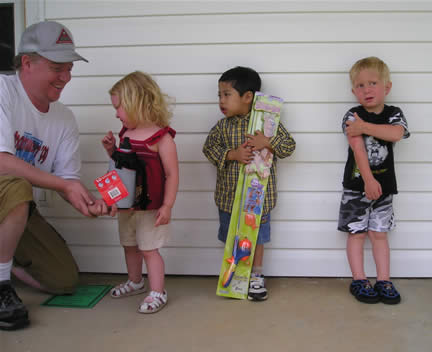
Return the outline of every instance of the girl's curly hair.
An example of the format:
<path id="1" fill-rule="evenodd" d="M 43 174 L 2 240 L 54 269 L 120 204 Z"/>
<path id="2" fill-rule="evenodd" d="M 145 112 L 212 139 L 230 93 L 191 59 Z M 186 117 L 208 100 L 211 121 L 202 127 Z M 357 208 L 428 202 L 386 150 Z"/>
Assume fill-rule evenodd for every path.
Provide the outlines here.
<path id="1" fill-rule="evenodd" d="M 119 99 L 119 103 L 124 109 L 128 116 L 129 120 L 137 125 L 141 123 L 148 122 L 153 123 L 162 128 L 169 126 L 170 120 L 172 116 L 172 112 L 169 108 L 171 104 L 171 98 L 162 92 L 157 84 L 150 75 L 139 71 L 135 71 L 127 75 L 116 83 L 109 91 L 110 95 L 116 95 Z"/>

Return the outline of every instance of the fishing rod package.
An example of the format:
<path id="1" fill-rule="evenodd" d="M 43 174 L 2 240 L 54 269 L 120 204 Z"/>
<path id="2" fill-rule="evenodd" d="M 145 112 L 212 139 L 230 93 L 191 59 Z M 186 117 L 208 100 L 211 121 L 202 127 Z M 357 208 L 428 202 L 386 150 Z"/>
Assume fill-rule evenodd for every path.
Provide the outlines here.
<path id="1" fill-rule="evenodd" d="M 254 151 L 254 158 L 250 164 L 241 165 L 226 243 L 216 293 L 216 295 L 240 299 L 247 299 L 249 282 L 258 233 L 260 225 L 265 195 L 273 159 L 273 154 L 265 148 L 259 151 Z M 267 137 L 271 138 L 276 135 L 279 124 L 283 100 L 277 97 L 266 95 L 260 92 L 255 92 L 248 128 L 248 134 L 253 134 L 257 131 L 261 131 Z"/>

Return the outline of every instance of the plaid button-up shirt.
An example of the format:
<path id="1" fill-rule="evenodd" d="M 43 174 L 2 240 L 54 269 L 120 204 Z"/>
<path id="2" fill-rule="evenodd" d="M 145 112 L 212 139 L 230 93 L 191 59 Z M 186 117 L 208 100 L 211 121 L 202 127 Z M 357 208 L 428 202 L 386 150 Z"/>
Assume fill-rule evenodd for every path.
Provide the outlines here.
<path id="1" fill-rule="evenodd" d="M 218 121 L 216 125 L 211 129 L 203 147 L 203 152 L 210 162 L 217 167 L 217 175 L 216 188 L 214 196 L 216 204 L 220 210 L 231 213 L 234 201 L 237 183 L 240 170 L 240 162 L 226 159 L 228 152 L 237 148 L 245 142 L 250 116 L 250 114 L 243 116 L 225 117 Z M 276 170 L 277 158 L 284 158 L 289 156 L 294 152 L 296 144 L 293 138 L 285 128 L 282 123 L 279 123 L 277 134 L 269 140 L 274 152 L 274 159 L 270 170 L 270 174 L 264 202 L 263 215 L 267 214 L 275 207 L 277 198 L 276 181 Z"/>

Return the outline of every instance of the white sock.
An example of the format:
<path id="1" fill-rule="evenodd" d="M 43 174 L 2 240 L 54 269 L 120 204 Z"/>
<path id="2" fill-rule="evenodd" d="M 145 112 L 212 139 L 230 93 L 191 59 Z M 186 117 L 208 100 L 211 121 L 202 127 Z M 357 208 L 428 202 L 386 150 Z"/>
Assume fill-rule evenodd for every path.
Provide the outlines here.
<path id="1" fill-rule="evenodd" d="M 253 266 L 252 271 L 252 273 L 256 275 L 257 276 L 263 275 L 262 274 L 262 266 Z"/>
<path id="2" fill-rule="evenodd" d="M 11 272 L 13 260 L 8 261 L 10 262 L 4 263 L 0 263 L 0 281 L 10 280 L 11 276 Z"/>

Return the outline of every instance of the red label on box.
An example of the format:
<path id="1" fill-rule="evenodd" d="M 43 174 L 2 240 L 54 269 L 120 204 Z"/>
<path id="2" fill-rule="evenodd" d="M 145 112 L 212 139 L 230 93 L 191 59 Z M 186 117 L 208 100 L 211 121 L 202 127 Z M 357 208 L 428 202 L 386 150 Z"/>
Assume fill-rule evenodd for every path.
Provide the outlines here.
<path id="1" fill-rule="evenodd" d="M 101 194 L 105 202 L 109 206 L 124 198 L 128 196 L 128 192 L 126 188 L 118 174 L 114 169 L 103 176 L 98 178 L 93 181 L 96 187 Z"/>

